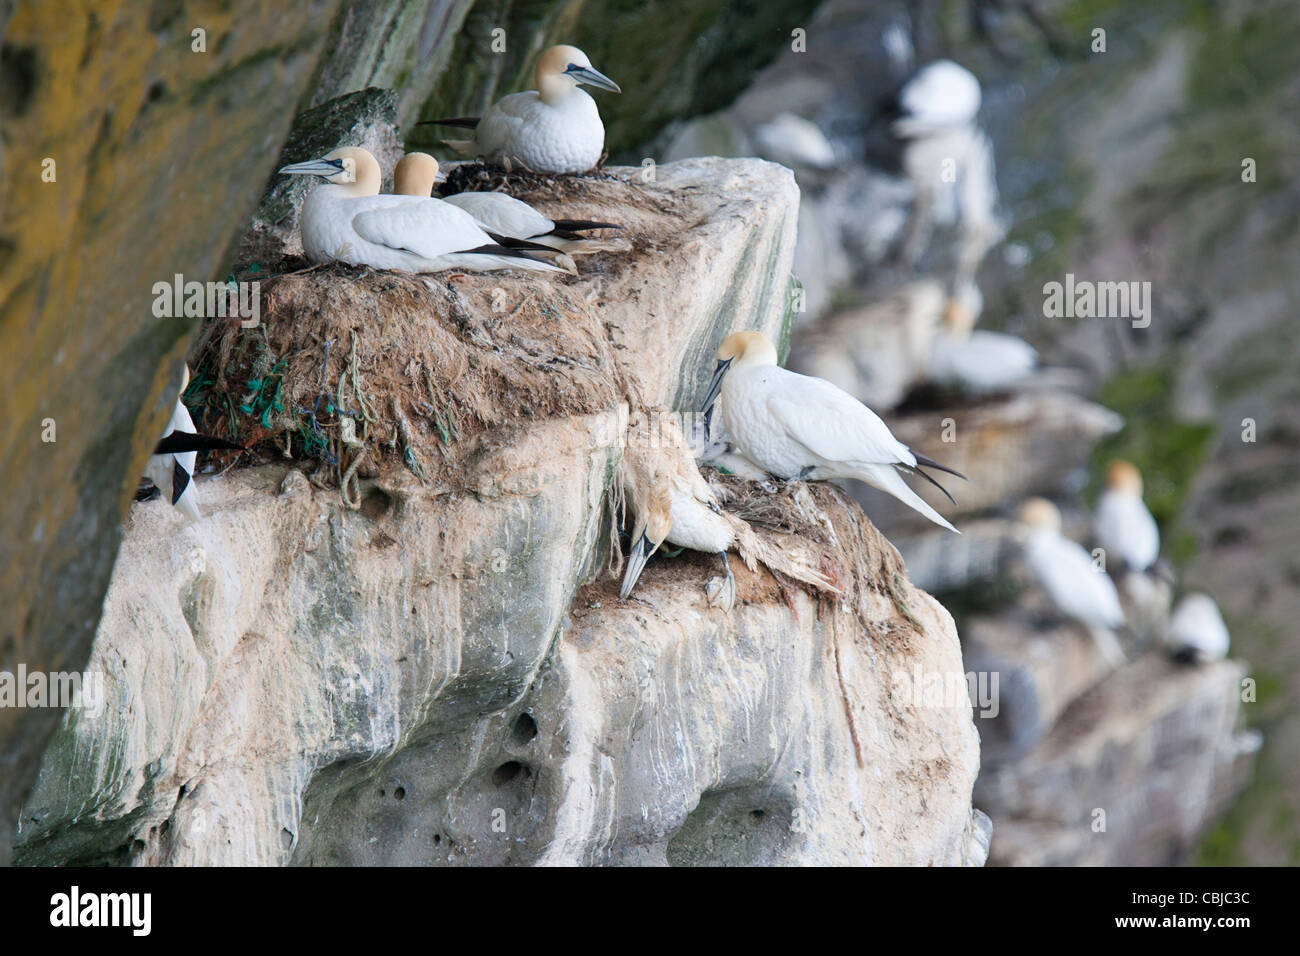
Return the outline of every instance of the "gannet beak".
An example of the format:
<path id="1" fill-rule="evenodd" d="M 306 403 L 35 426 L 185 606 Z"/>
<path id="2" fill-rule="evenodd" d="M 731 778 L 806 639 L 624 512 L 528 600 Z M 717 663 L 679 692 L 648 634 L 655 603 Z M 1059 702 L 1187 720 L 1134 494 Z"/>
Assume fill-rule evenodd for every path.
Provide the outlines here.
<path id="1" fill-rule="evenodd" d="M 300 163 L 287 165 L 278 170 L 278 174 L 305 175 L 316 175 L 324 177 L 328 177 L 336 175 L 344 169 L 343 159 L 330 160 L 322 159 L 316 159 Z"/>
<path id="2" fill-rule="evenodd" d="M 627 599 L 633 589 L 649 558 L 657 548 L 644 532 L 640 539 L 629 554 L 627 565 L 620 590 L 620 599 Z"/>
<path id="3" fill-rule="evenodd" d="M 592 67 L 585 67 L 571 66 L 564 72 L 580 84 L 586 84 L 617 93 L 621 93 L 621 88 L 612 80 Z"/>
<path id="4" fill-rule="evenodd" d="M 733 360 L 729 359 L 718 361 L 707 393 L 700 411 L 707 416 L 711 415 L 712 408 L 720 392 L 723 378 Z"/>

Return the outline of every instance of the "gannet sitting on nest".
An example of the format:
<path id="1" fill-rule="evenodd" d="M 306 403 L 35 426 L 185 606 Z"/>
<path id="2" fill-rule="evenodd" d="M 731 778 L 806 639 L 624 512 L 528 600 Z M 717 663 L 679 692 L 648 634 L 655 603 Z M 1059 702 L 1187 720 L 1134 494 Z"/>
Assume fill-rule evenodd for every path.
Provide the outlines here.
<path id="1" fill-rule="evenodd" d="M 1139 470 L 1127 461 L 1116 460 L 1109 464 L 1106 474 L 1106 489 L 1099 499 L 1094 525 L 1097 542 L 1105 551 L 1108 558 L 1121 560 L 1128 569 L 1139 572 L 1145 571 L 1155 563 L 1159 555 L 1160 541 L 1158 525 L 1143 501 L 1143 482 Z"/>
<path id="2" fill-rule="evenodd" d="M 596 240 L 581 236 L 580 232 L 597 229 L 622 229 L 616 224 L 596 221 L 571 219 L 551 220 L 523 201 L 500 192 L 468 192 L 446 197 L 442 200 L 468 212 L 482 228 L 495 238 L 519 240 L 551 248 L 567 256 L 626 250 L 629 245 L 623 240 Z M 405 155 L 394 170 L 394 194 L 426 197 L 431 195 L 439 167 L 436 158 L 424 153 L 414 152 Z"/>
<path id="3" fill-rule="evenodd" d="M 178 394 L 175 410 L 153 454 L 147 461 L 144 476 L 171 504 L 191 521 L 197 522 L 201 518 L 193 478 L 198 451 L 220 449 L 243 450 L 243 446 L 214 437 L 196 434 L 192 417 Z M 189 384 L 189 369 L 185 367 L 180 391 L 182 395 Z M 136 499 L 142 500 L 151 494 L 147 491 L 137 492 Z"/>
<path id="4" fill-rule="evenodd" d="M 303 203 L 300 226 L 304 251 L 313 262 L 337 261 L 379 269 L 422 273 L 453 269 L 472 271 L 518 268 L 540 271 L 563 271 L 557 266 L 543 262 L 520 250 L 507 248 L 494 241 L 465 211 L 433 198 L 380 195 L 381 175 L 379 164 L 366 149 L 344 146 L 316 160 L 286 166 L 278 171 L 283 174 L 324 176 L 328 183 L 315 188 Z"/>
<path id="5" fill-rule="evenodd" d="M 725 578 L 711 580 L 705 589 L 709 604 L 730 611 L 735 604 L 736 586 L 726 553 L 734 548 L 751 571 L 760 563 L 826 592 L 838 593 L 829 579 L 794 550 L 776 548 L 759 537 L 745 521 L 725 511 L 699 471 L 688 444 L 676 422 L 665 416 L 657 420 L 655 441 L 633 437 L 619 466 L 619 484 L 624 506 L 630 505 L 636 516 L 627 563 L 620 589 L 620 599 L 628 599 L 650 557 L 664 544 L 721 556 Z"/>
<path id="6" fill-rule="evenodd" d="M 930 467 L 965 477 L 929 458 L 915 454 L 893 436 L 883 421 L 870 409 L 830 382 L 778 367 L 776 348 L 761 332 L 749 331 L 730 335 L 718 350 L 715 371 L 702 410 L 707 415 L 720 394 L 724 426 L 743 456 L 775 476 L 786 480 L 854 478 L 892 495 L 943 528 L 956 532 L 955 528 L 907 485 L 899 470 L 919 474 L 943 490 L 921 467 Z"/>
<path id="7" fill-rule="evenodd" d="M 1019 338 L 1008 334 L 974 329 L 978 311 L 977 300 L 970 294 L 973 285 L 964 289 L 948 303 L 943 316 L 943 329 L 933 340 L 929 361 L 929 377 L 937 383 L 957 386 L 973 392 L 986 392 L 1003 390 L 1026 378 L 1035 370 L 1038 358 L 1036 350 Z M 978 289 L 974 289 L 974 296 L 978 296 Z"/>
<path id="8" fill-rule="evenodd" d="M 1041 498 L 1031 498 L 1022 505 L 1019 518 L 1029 531 L 1024 558 L 1030 571 L 1061 613 L 1085 626 L 1095 642 L 1104 661 L 1112 667 L 1120 666 L 1126 658 L 1113 631 L 1124 625 L 1125 619 L 1115 586 L 1107 575 L 1094 567 L 1091 556 L 1081 545 L 1062 536 L 1060 511 L 1050 502 Z"/>
<path id="9" fill-rule="evenodd" d="M 1176 659 L 1188 663 L 1204 663 L 1225 658 L 1230 644 L 1230 636 L 1217 604 L 1208 595 L 1201 593 L 1189 593 L 1179 601 L 1168 623 L 1166 643 Z"/>
<path id="10" fill-rule="evenodd" d="M 535 68 L 536 90 L 507 95 L 489 108 L 481 118 L 463 118 L 426 121 L 418 125 L 453 125 L 476 129 L 474 140 L 445 142 L 462 155 L 485 157 L 498 162 L 519 164 L 536 172 L 581 173 L 595 167 L 604 152 L 604 130 L 595 101 L 577 86 L 586 84 L 617 93 L 622 91 L 617 84 L 591 66 L 588 56 L 574 46 L 560 45 L 545 50 Z"/>

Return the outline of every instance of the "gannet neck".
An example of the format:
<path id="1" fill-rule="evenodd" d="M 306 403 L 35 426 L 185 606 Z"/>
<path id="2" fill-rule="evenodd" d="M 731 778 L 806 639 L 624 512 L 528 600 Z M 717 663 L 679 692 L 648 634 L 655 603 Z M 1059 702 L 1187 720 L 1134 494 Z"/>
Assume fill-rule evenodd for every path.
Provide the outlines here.
<path id="1" fill-rule="evenodd" d="M 407 153 L 394 169 L 394 194 L 427 197 L 431 196 L 439 167 L 437 160 L 429 154 L 418 152 Z"/>

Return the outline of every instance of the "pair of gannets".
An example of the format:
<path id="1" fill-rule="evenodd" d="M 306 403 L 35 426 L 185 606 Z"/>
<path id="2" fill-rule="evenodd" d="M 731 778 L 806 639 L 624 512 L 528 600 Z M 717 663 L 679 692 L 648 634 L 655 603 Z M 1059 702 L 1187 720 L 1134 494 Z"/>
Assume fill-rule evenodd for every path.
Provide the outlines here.
<path id="1" fill-rule="evenodd" d="M 1031 498 L 1022 505 L 1018 516 L 1029 532 L 1025 547 L 1025 559 L 1028 568 L 1060 613 L 1086 626 L 1107 664 L 1114 666 L 1123 664 L 1125 657 L 1114 632 L 1125 624 L 1125 618 L 1116 587 L 1106 573 L 1095 566 L 1091 556 L 1082 546 L 1061 534 L 1061 515 L 1055 505 L 1043 498 Z"/>
<path id="2" fill-rule="evenodd" d="M 201 517 L 193 479 L 198 451 L 223 449 L 232 450 L 243 450 L 243 446 L 215 437 L 197 434 L 190 413 L 181 398 L 189 382 L 189 370 L 186 365 L 175 409 L 163 434 L 146 464 L 144 476 L 168 501 L 190 521 L 197 522 Z M 138 500 L 149 495 L 147 491 L 136 495 Z"/>
<path id="3" fill-rule="evenodd" d="M 1106 475 L 1106 488 L 1099 500 L 1094 523 L 1095 538 L 1110 559 L 1119 559 L 1127 569 L 1143 573 L 1157 561 L 1160 549 L 1159 527 L 1142 499 L 1143 483 L 1139 470 L 1129 462 L 1117 460 L 1110 463 Z"/>
<path id="4" fill-rule="evenodd" d="M 588 171 L 598 163 L 604 151 L 604 130 L 596 103 L 579 85 L 585 84 L 617 93 L 622 91 L 616 83 L 595 69 L 585 53 L 573 46 L 559 45 L 544 51 L 534 70 L 536 89 L 504 96 L 480 117 L 426 121 L 420 125 L 447 125 L 474 128 L 474 140 L 446 140 L 446 144 L 464 155 L 481 156 L 498 162 L 519 163 L 530 170 L 541 172 L 572 173 Z"/>
<path id="5" fill-rule="evenodd" d="M 906 484 L 900 471 L 919 474 L 943 490 L 922 468 L 931 467 L 963 477 L 951 469 L 915 453 L 896 439 L 876 413 L 830 382 L 779 368 L 776 349 L 763 333 L 750 331 L 735 333 L 725 339 L 717 353 L 715 371 L 703 405 L 704 415 L 710 415 L 715 400 L 722 399 L 721 417 L 727 431 L 742 456 L 774 476 L 785 480 L 855 478 L 891 495 L 940 526 L 955 532 L 955 528 Z"/>
<path id="6" fill-rule="evenodd" d="M 304 252 L 314 263 L 336 261 L 383 270 L 399 270 L 421 273 L 451 269 L 487 271 L 508 268 L 560 272 L 562 267 L 537 259 L 524 250 L 506 247 L 482 228 L 466 210 L 438 199 L 408 195 L 380 195 L 381 169 L 371 152 L 359 147 L 341 147 L 316 160 L 285 166 L 279 172 L 285 174 L 322 176 L 327 182 L 315 188 L 303 203 L 300 225 Z"/>
<path id="7" fill-rule="evenodd" d="M 599 229 L 622 229 L 618 224 L 588 220 L 548 218 L 523 201 L 499 192 L 468 192 L 445 197 L 442 201 L 458 207 L 472 216 L 476 223 L 494 237 L 521 241 L 548 248 L 565 257 L 576 255 L 626 250 L 627 242 L 619 240 L 608 241 L 586 238 L 579 233 Z M 437 159 L 425 153 L 413 152 L 405 155 L 394 169 L 394 194 L 427 197 L 431 195 L 439 169 Z"/>
<path id="8" fill-rule="evenodd" d="M 760 562 L 797 580 L 811 584 L 826 592 L 837 590 L 823 574 L 794 553 L 775 548 L 761 540 L 744 520 L 725 511 L 701 474 L 689 446 L 676 421 L 665 416 L 657 420 L 655 441 L 637 439 L 629 445 L 619 466 L 619 482 L 625 506 L 635 514 L 630 550 L 620 589 L 620 598 L 628 599 L 651 556 L 665 545 L 718 555 L 723 562 L 724 580 L 710 582 L 705 591 L 710 604 L 729 611 L 735 605 L 736 585 L 726 553 L 734 548 L 751 571 Z"/>
<path id="9" fill-rule="evenodd" d="M 936 336 L 931 345 L 929 376 L 933 382 L 956 386 L 972 392 L 1000 391 L 1020 382 L 1036 369 L 1038 358 L 1036 350 L 1019 338 L 1008 334 L 974 329 L 982 302 L 977 288 L 971 283 L 963 286 L 948 304 L 943 315 L 943 328 Z"/>

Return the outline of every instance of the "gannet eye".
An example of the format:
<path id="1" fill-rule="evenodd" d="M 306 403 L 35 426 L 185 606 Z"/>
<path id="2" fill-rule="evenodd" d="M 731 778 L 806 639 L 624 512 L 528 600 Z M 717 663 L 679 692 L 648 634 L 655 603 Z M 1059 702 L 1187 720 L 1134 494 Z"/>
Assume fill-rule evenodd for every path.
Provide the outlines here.
<path id="1" fill-rule="evenodd" d="M 334 161 L 339 165 L 342 172 L 342 177 L 341 182 L 349 183 L 356 182 L 355 159 L 351 157 L 345 157 L 340 160 Z"/>

